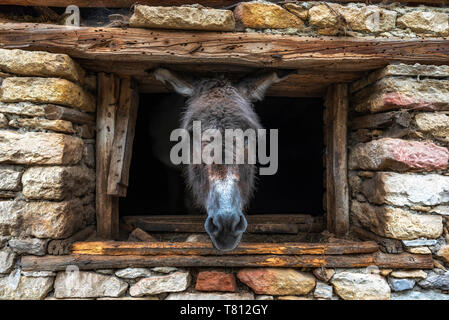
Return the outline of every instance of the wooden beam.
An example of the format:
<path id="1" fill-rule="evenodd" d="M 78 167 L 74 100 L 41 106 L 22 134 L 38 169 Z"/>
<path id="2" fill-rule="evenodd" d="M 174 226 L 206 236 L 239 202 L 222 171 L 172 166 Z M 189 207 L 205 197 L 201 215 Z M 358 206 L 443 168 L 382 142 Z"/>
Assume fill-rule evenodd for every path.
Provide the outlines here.
<path id="1" fill-rule="evenodd" d="M 109 169 L 108 177 L 107 194 L 111 196 L 124 197 L 126 196 L 129 179 L 129 172 L 130 168 L 133 144 L 139 100 L 139 94 L 137 90 L 136 85 L 130 78 L 123 78 L 120 83 L 120 92 L 119 103 L 116 111 L 116 115 L 114 135 L 114 139 L 111 152 L 111 159 Z"/>
<path id="2" fill-rule="evenodd" d="M 382 67 L 393 61 L 397 62 L 429 64 L 449 64 L 449 41 L 441 38 L 431 39 L 359 39 L 347 37 L 306 37 L 287 35 L 273 35 L 258 33 L 230 33 L 156 30 L 133 28 L 124 29 L 118 28 L 95 28 L 23 23 L 2 23 L 0 27 L 0 48 L 19 48 L 27 50 L 42 50 L 52 52 L 65 53 L 73 57 L 101 61 L 118 61 L 169 64 L 224 64 L 245 66 L 257 68 L 280 68 L 291 69 L 302 68 L 324 70 L 357 71 L 368 70 Z M 191 52 L 200 45 L 202 49 Z"/>
<path id="3" fill-rule="evenodd" d="M 189 255 L 253 255 L 269 254 L 280 255 L 302 255 L 306 254 L 315 255 L 321 255 L 325 254 L 332 255 L 370 253 L 378 251 L 378 245 L 374 242 L 370 241 L 366 242 L 322 243 L 242 243 L 235 249 L 231 251 L 221 251 L 214 249 L 211 243 L 189 242 L 110 242 L 78 242 L 73 244 L 72 249 L 72 254 L 105 255 Z"/>
<path id="4" fill-rule="evenodd" d="M 296 234 L 299 232 L 322 232 L 325 228 L 324 223 L 319 219 L 313 219 L 312 217 L 308 220 L 300 216 L 295 219 L 294 215 L 280 215 L 285 217 L 285 221 L 275 215 L 270 215 L 266 218 L 259 216 L 255 216 L 247 215 L 248 221 L 247 233 L 287 234 Z M 176 216 L 163 218 L 159 216 L 154 217 L 150 216 L 126 216 L 122 218 L 126 223 L 135 228 L 140 228 L 149 232 L 170 232 L 201 233 L 205 232 L 204 226 L 205 216 Z"/>
<path id="5" fill-rule="evenodd" d="M 118 198 L 107 194 L 108 175 L 111 156 L 111 152 L 115 129 L 115 115 L 119 97 L 119 89 L 120 83 L 119 79 L 112 74 L 98 73 L 98 80 L 97 130 L 96 141 L 96 204 L 97 226 L 97 237 L 107 239 L 116 239 L 119 234 L 119 223 Z"/>
<path id="6" fill-rule="evenodd" d="M 95 124 L 95 117 L 91 115 L 81 111 L 74 109 L 50 104 L 44 105 L 45 111 L 45 117 L 50 120 L 65 120 L 70 121 L 74 123 L 81 124 L 86 124 L 91 125 Z"/>
<path id="7" fill-rule="evenodd" d="M 159 6 L 177 6 L 189 4 L 196 4 L 198 3 L 204 6 L 219 8 L 232 7 L 237 4 L 241 0 L 166 0 L 162 1 L 158 0 L 141 0 L 137 1 L 133 0 L 46 0 L 43 4 L 42 0 L 0 0 L 0 5 L 40 6 L 44 5 L 51 7 L 66 7 L 69 5 L 75 5 L 82 8 L 85 7 L 96 8 L 94 7 L 104 8 L 102 7 L 131 8 L 136 3 L 144 5 Z M 396 0 L 396 2 L 402 3 L 425 4 L 435 4 L 446 5 L 448 1 L 444 0 Z M 332 2 L 342 3 L 357 2 L 366 3 L 366 0 L 332 0 Z M 383 0 L 371 0 L 370 3 L 376 3 L 383 2 Z M 309 0 L 312 2 L 317 0 Z"/>
<path id="8" fill-rule="evenodd" d="M 75 265 L 81 270 L 111 269 L 133 267 L 153 267 L 164 266 L 187 267 L 280 267 L 299 268 L 303 267 L 348 268 L 356 268 L 376 265 L 381 268 L 426 269 L 432 269 L 434 265 L 431 255 L 415 255 L 407 253 L 397 254 L 385 254 L 380 252 L 368 254 L 340 255 L 247 255 L 199 256 L 195 255 L 187 256 L 172 255 L 166 256 L 143 256 L 139 255 L 123 256 L 85 255 L 47 256 L 42 257 L 34 256 L 23 256 L 21 260 L 22 271 L 64 271 L 69 266 Z"/>
<path id="9" fill-rule="evenodd" d="M 249 224 L 250 223 L 283 223 L 296 224 L 298 223 L 305 224 L 321 221 L 321 217 L 314 217 L 310 215 L 304 214 L 262 214 L 256 215 L 252 214 L 245 216 Z M 166 223 L 177 222 L 188 222 L 193 223 L 197 222 L 204 223 L 207 215 L 141 215 L 139 216 L 126 216 L 122 217 L 124 221 L 132 225 L 139 221 L 145 221 L 149 223 L 154 222 Z"/>
<path id="10" fill-rule="evenodd" d="M 349 191 L 347 173 L 347 125 L 348 103 L 348 84 L 337 84 L 330 87 L 326 99 L 326 124 L 327 128 L 326 139 L 326 153 L 327 157 L 326 162 L 326 189 L 327 227 L 329 231 L 339 235 L 345 235 L 349 230 Z"/>

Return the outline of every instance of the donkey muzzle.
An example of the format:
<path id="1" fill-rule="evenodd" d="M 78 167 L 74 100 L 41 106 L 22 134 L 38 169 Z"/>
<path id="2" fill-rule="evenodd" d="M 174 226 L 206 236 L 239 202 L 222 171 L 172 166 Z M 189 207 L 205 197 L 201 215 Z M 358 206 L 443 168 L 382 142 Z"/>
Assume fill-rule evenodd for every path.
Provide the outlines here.
<path id="1" fill-rule="evenodd" d="M 205 223 L 205 228 L 211 239 L 216 249 L 221 250 L 232 250 L 236 248 L 240 242 L 243 233 L 246 229 L 247 225 L 246 219 L 242 212 L 234 213 L 228 213 L 210 213 Z"/>

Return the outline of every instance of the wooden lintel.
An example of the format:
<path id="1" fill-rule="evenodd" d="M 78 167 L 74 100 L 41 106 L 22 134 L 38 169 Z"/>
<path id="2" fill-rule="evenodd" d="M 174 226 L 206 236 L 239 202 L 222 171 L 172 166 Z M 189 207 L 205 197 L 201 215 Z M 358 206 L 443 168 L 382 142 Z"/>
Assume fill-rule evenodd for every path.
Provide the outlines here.
<path id="1" fill-rule="evenodd" d="M 52 52 L 65 53 L 73 57 L 101 61 L 121 61 L 147 63 L 152 62 L 162 64 L 220 64 L 237 65 L 258 68 L 278 68 L 293 69 L 302 68 L 324 70 L 357 71 L 370 70 L 382 67 L 393 61 L 397 62 L 431 64 L 449 64 L 449 40 L 441 38 L 427 39 L 359 39 L 347 37 L 307 37 L 288 35 L 273 35 L 258 33 L 225 32 L 171 31 L 131 28 L 69 27 L 65 26 L 25 23 L 1 23 L 0 28 L 0 48 L 18 48 L 26 50 L 42 50 Z M 192 52 L 200 43 L 202 49 Z"/>
<path id="2" fill-rule="evenodd" d="M 326 108 L 325 112 L 326 120 L 326 192 L 327 226 L 328 230 L 338 235 L 345 235 L 349 230 L 349 190 L 347 174 L 347 125 L 348 103 L 348 84 L 335 84 L 330 87 L 326 99 Z"/>
<path id="3" fill-rule="evenodd" d="M 107 195 L 107 188 L 109 167 L 111 156 L 111 152 L 115 129 L 115 115 L 119 97 L 119 90 L 120 82 L 118 78 L 112 74 L 98 73 L 98 93 L 97 116 L 96 153 L 96 206 L 97 228 L 97 237 L 105 239 L 117 239 L 119 232 L 119 223 L 118 198 Z"/>
<path id="4" fill-rule="evenodd" d="M 434 265 L 431 255 L 416 255 L 407 253 L 397 254 L 386 254 L 377 252 L 369 254 L 341 255 L 249 255 L 209 256 L 187 255 L 181 256 L 177 255 L 163 256 L 143 256 L 139 255 L 123 256 L 85 255 L 47 256 L 42 257 L 34 256 L 22 256 L 21 265 L 23 271 L 64 271 L 69 266 L 75 265 L 81 270 L 111 269 L 133 267 L 153 267 L 164 266 L 187 267 L 285 267 L 298 268 L 303 267 L 354 268 L 365 267 L 374 265 L 383 268 L 424 269 L 432 269 Z"/>
<path id="5" fill-rule="evenodd" d="M 42 0 L 0 0 L 0 5 L 38 6 L 42 6 L 44 4 L 45 6 L 62 7 L 66 7 L 69 5 L 75 5 L 82 8 L 84 7 L 97 8 L 131 8 L 136 2 L 139 4 L 154 6 L 177 6 L 191 4 L 196 4 L 198 3 L 202 5 L 217 8 L 221 8 L 232 7 L 241 1 L 239 0 L 166 0 L 162 1 L 158 0 L 142 0 L 138 1 L 132 0 L 46 0 L 43 4 Z M 447 0 L 396 0 L 396 2 L 402 3 L 425 4 L 427 5 L 432 4 L 436 4 L 443 5 L 447 4 Z M 343 3 L 354 2 L 360 2 L 365 3 L 365 0 L 332 0 L 331 2 Z M 384 2 L 382 0 L 371 0 L 370 3 Z M 312 2 L 317 0 L 309 0 Z"/>
<path id="6" fill-rule="evenodd" d="M 111 196 L 122 197 L 126 196 L 129 179 L 129 173 L 131 161 L 133 143 L 137 116 L 139 96 L 136 86 L 130 78 L 123 78 L 120 83 L 120 92 L 119 103 L 117 107 L 114 132 L 114 139 L 111 151 L 111 157 L 108 176 L 107 194 Z"/>
<path id="7" fill-rule="evenodd" d="M 242 243 L 234 250 L 221 252 L 215 249 L 211 243 L 189 242 L 118 242 L 110 241 L 108 242 L 78 242 L 73 244 L 72 249 L 72 254 L 105 255 L 199 255 L 258 255 L 263 254 L 286 255 L 302 255 L 306 254 L 315 255 L 321 255 L 325 254 L 332 255 L 370 253 L 378 251 L 378 246 L 374 241 L 360 242 L 326 243 Z"/>

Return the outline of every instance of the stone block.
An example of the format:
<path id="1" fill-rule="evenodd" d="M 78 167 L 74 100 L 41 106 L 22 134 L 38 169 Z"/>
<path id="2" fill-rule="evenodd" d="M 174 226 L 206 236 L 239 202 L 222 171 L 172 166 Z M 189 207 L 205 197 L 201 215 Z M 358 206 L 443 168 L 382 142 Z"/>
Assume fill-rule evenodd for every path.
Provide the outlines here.
<path id="1" fill-rule="evenodd" d="M 88 112 L 94 112 L 96 108 L 94 96 L 87 92 L 80 86 L 74 83 L 64 79 L 50 78 L 24 77 L 10 77 L 3 80 L 0 90 L 0 101 L 5 102 L 18 102 L 49 103 L 71 107 Z"/>
<path id="2" fill-rule="evenodd" d="M 399 109 L 406 109 L 429 110 L 433 111 L 440 110 L 449 110 L 449 80 L 433 79 L 424 79 L 418 80 L 414 78 L 396 77 L 386 77 L 363 89 L 354 94 L 353 103 L 355 110 L 360 112 L 364 112 L 368 111 L 373 113 Z"/>
<path id="3" fill-rule="evenodd" d="M 2 166 L 1 168 L 0 166 L 0 190 L 3 190 L 16 191 L 20 190 L 20 181 L 22 174 L 22 170 L 11 167 Z"/>
<path id="4" fill-rule="evenodd" d="M 82 212 L 83 208 L 78 200 L 58 202 L 41 201 L 35 202 L 28 202 L 20 201 L 0 201 L 0 235 L 19 237 L 25 237 L 30 236 L 45 239 L 50 238 L 54 239 L 67 238 L 77 231 L 82 224 L 83 217 Z"/>
<path id="5" fill-rule="evenodd" d="M 22 133 L 6 130 L 0 130 L 0 150 L 3 150 L 0 154 L 0 163 L 10 163 L 32 165 L 37 165 L 41 164 L 50 165 L 71 165 L 76 164 L 81 160 L 83 152 L 83 143 L 82 139 L 62 134 L 33 132 Z"/>
<path id="6" fill-rule="evenodd" d="M 44 130 L 49 130 L 63 133 L 74 134 L 75 130 L 71 122 L 64 120 L 50 120 L 39 118 L 16 118 L 9 121 L 9 126 L 16 128 L 24 128 Z"/>
<path id="7" fill-rule="evenodd" d="M 429 34 L 441 36 L 447 36 L 449 33 L 449 18 L 447 13 L 443 12 L 431 11 L 426 11 L 418 10 L 416 11 L 408 12 L 401 16 L 397 20 L 397 26 L 403 28 L 407 28 L 414 32 L 421 34 Z"/>
<path id="8" fill-rule="evenodd" d="M 85 74 L 84 70 L 77 65 L 68 55 L 51 53 L 40 51 L 26 51 L 18 49 L 9 50 L 7 49 L 0 49 L 0 71 L 1 71 L 24 76 L 32 76 L 62 78 L 72 81 L 79 82 L 83 80 Z"/>
<path id="9" fill-rule="evenodd" d="M 57 298 L 85 298 L 108 297 L 118 297 L 124 294 L 128 287 L 127 283 L 113 276 L 102 275 L 92 272 L 74 271 L 72 272 L 59 272 L 56 277 L 54 285 L 54 296 Z"/>
<path id="10" fill-rule="evenodd" d="M 198 274 L 195 289 L 199 291 L 214 291 L 231 292 L 235 292 L 237 288 L 235 277 L 234 275 L 229 273 L 217 271 L 203 271 Z"/>
<path id="11" fill-rule="evenodd" d="M 32 167 L 26 170 L 22 177 L 23 191 L 23 195 L 28 199 L 61 200 L 76 197 L 81 197 L 89 193 L 93 193 L 95 189 L 95 171 L 86 167 L 77 166 L 71 167 L 48 166 L 46 167 Z"/>
<path id="12" fill-rule="evenodd" d="M 362 184 L 361 191 L 370 202 L 377 204 L 387 204 L 399 206 L 427 206 L 445 204 L 449 203 L 449 176 L 434 174 L 428 174 L 424 175 L 418 174 L 405 174 L 389 172 L 379 172 L 371 179 L 365 180 Z"/>
<path id="13" fill-rule="evenodd" d="M 410 240 L 422 237 L 431 238 L 438 238 L 443 233 L 443 227 L 442 218 L 439 216 L 416 214 L 404 209 L 396 208 L 388 206 L 375 206 L 367 203 L 363 203 L 356 201 L 352 201 L 351 214 L 362 226 L 379 235 L 385 237 L 404 240 Z"/>
<path id="14" fill-rule="evenodd" d="M 345 271 L 345 272 L 338 273 L 332 278 L 331 282 L 337 295 L 346 300 L 390 300 L 390 287 L 384 278 L 379 275 Z"/>
<path id="15" fill-rule="evenodd" d="M 259 29 L 267 28 L 274 29 L 294 28 L 303 29 L 304 25 L 303 21 L 298 17 L 280 6 L 272 3 L 262 2 L 242 2 L 235 8 L 234 13 L 235 17 L 238 22 L 245 27 Z"/>
<path id="16" fill-rule="evenodd" d="M 31 277 L 21 276 L 17 287 L 11 284 L 9 277 L 0 277 L 0 300 L 31 300 L 44 299 L 47 294 L 51 291 L 53 283 L 53 277 Z"/>
<path id="17" fill-rule="evenodd" d="M 235 20 L 232 11 L 197 7 L 192 6 L 170 7 L 149 6 L 141 5 L 134 6 L 134 12 L 130 19 L 130 27 L 136 27 L 170 29 L 195 30 L 220 31 L 233 31 L 235 27 Z"/>
<path id="18" fill-rule="evenodd" d="M 405 171 L 409 170 L 416 171 L 422 171 L 443 170 L 447 169 L 449 158 L 449 152 L 447 148 L 438 146 L 431 142 L 408 141 L 400 139 L 384 138 L 357 145 L 351 150 L 349 157 L 349 169 L 376 170 L 386 170 Z"/>
<path id="19" fill-rule="evenodd" d="M 250 269 L 243 269 L 238 272 L 237 276 L 240 281 L 252 288 L 256 294 L 279 295 L 306 295 L 315 288 L 316 281 L 313 275 L 297 271 L 293 269 L 269 268 L 252 268 Z"/>
<path id="20" fill-rule="evenodd" d="M 156 275 L 139 280 L 137 283 L 130 287 L 130 295 L 134 297 L 139 297 L 147 295 L 153 295 L 162 293 L 175 292 L 180 292 L 185 290 L 188 288 L 190 281 L 190 276 L 189 272 L 179 271 L 166 275 L 160 276 Z"/>

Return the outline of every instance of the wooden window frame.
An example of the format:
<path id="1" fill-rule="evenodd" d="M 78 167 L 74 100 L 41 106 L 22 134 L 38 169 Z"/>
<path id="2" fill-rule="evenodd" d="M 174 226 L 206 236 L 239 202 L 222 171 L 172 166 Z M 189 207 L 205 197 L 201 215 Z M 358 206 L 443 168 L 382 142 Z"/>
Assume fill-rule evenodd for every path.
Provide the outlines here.
<path id="1" fill-rule="evenodd" d="M 128 184 L 139 97 L 138 86 L 129 78 L 120 78 L 113 74 L 99 73 L 98 78 L 97 135 L 96 155 L 97 167 L 96 199 L 97 221 L 97 234 L 99 238 L 114 240 L 118 239 L 119 233 L 119 197 L 125 197 Z M 325 99 L 324 122 L 325 126 L 326 164 L 326 206 L 327 230 L 339 236 L 345 236 L 349 230 L 349 203 L 347 169 L 347 124 L 348 102 L 348 84 L 334 84 L 329 87 Z M 273 227 L 278 230 L 291 228 L 296 225 L 278 224 Z M 193 225 L 190 229 L 180 230 L 187 232 L 199 232 Z M 310 216 L 305 215 L 304 219 L 308 219 L 309 224 L 313 221 Z"/>

